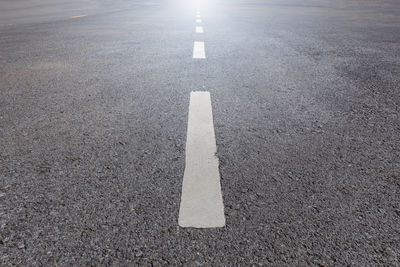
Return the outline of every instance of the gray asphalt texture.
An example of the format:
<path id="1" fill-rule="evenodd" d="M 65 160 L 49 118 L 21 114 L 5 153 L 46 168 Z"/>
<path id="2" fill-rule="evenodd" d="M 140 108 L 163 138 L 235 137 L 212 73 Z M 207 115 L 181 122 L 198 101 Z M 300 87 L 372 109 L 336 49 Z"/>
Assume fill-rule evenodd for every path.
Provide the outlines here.
<path id="1" fill-rule="evenodd" d="M 208 1 L 201 10 L 205 34 L 195 35 L 195 7 L 191 1 L 124 1 L 2 0 L 0 4 L 0 266 L 136 265 L 237 266 L 400 266 L 400 2 L 396 0 L 230 0 Z M 195 90 L 208 90 L 211 94 L 227 226 L 219 229 L 182 229 L 177 224 L 184 164 L 189 94 Z M 193 41 L 204 41 L 207 60 L 192 60 Z M 84 13 L 87 17 L 70 19 Z"/>

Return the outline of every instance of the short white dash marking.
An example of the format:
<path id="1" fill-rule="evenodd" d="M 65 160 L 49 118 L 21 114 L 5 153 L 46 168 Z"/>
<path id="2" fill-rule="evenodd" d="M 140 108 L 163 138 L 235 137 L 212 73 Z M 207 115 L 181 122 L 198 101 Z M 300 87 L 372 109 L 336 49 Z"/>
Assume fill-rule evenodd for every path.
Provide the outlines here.
<path id="1" fill-rule="evenodd" d="M 194 42 L 193 53 L 193 58 L 196 59 L 202 59 L 206 58 L 205 53 L 205 51 L 204 42 Z"/>
<path id="2" fill-rule="evenodd" d="M 196 18 L 199 18 L 200 20 L 201 17 L 199 13 L 198 15 L 197 13 Z"/>
<path id="3" fill-rule="evenodd" d="M 196 26 L 196 33 L 204 33 L 204 31 L 202 26 Z"/>
<path id="4" fill-rule="evenodd" d="M 224 209 L 220 181 L 220 176 L 218 168 L 219 163 L 216 154 L 216 144 L 213 123 L 211 100 L 209 92 L 191 92 L 190 97 L 186 149 L 186 163 L 183 180 L 181 200 L 178 223 L 182 227 L 207 228 L 221 227 L 225 226 L 225 220 Z"/>
<path id="5" fill-rule="evenodd" d="M 73 16 L 71 17 L 72 19 L 85 17 L 88 15 L 79 15 L 77 16 Z"/>
<path id="6" fill-rule="evenodd" d="M 200 19 L 196 19 L 196 23 L 201 23 L 203 21 Z"/>

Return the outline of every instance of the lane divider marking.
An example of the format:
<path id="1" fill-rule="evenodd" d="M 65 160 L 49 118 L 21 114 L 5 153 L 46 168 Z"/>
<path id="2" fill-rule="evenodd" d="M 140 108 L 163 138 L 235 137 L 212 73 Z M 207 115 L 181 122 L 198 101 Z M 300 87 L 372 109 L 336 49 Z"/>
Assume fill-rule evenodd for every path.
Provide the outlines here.
<path id="1" fill-rule="evenodd" d="M 200 19 L 196 19 L 196 23 L 201 23 L 203 21 Z"/>
<path id="2" fill-rule="evenodd" d="M 85 17 L 88 15 L 79 15 L 77 16 L 73 16 L 71 17 L 72 19 L 77 18 Z"/>
<path id="3" fill-rule="evenodd" d="M 205 49 L 204 42 L 194 42 L 193 53 L 193 58 L 196 59 L 204 59 L 206 58 L 205 53 Z"/>
<path id="4" fill-rule="evenodd" d="M 205 91 L 197 91 L 190 94 L 186 148 L 185 168 L 182 186 L 182 191 L 178 223 L 182 227 L 207 228 L 224 227 L 226 222 L 225 218 L 223 201 L 220 182 L 219 166 L 219 162 L 216 154 L 217 150 L 214 131 L 212 109 L 210 93 Z"/>
<path id="5" fill-rule="evenodd" d="M 196 26 L 196 33 L 204 33 L 204 31 L 202 26 Z"/>

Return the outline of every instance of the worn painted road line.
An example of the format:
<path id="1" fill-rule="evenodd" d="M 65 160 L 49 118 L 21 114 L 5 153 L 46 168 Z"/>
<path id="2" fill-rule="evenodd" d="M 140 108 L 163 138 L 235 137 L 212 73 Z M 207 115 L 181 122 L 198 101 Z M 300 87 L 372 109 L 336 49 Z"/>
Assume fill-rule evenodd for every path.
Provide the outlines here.
<path id="1" fill-rule="evenodd" d="M 182 227 L 206 228 L 225 227 L 225 220 L 224 209 L 220 181 L 220 176 L 218 167 L 219 163 L 216 154 L 217 149 L 216 145 L 213 121 L 210 92 L 198 91 L 190 93 L 190 98 L 188 122 L 186 148 L 186 164 L 184 173 L 178 223 Z"/>
<path id="2" fill-rule="evenodd" d="M 196 18 L 199 18 L 200 20 L 201 17 L 199 13 L 198 15 L 197 13 Z"/>
<path id="3" fill-rule="evenodd" d="M 77 16 L 73 16 L 71 17 L 72 19 L 77 18 L 85 17 L 88 15 L 79 15 Z"/>
<path id="4" fill-rule="evenodd" d="M 203 21 L 200 19 L 196 19 L 196 23 L 201 23 Z"/>
<path id="5" fill-rule="evenodd" d="M 196 33 L 204 33 L 204 31 L 202 26 L 196 26 Z"/>
<path id="6" fill-rule="evenodd" d="M 194 42 L 193 53 L 193 58 L 196 59 L 206 59 L 205 52 L 204 42 Z"/>

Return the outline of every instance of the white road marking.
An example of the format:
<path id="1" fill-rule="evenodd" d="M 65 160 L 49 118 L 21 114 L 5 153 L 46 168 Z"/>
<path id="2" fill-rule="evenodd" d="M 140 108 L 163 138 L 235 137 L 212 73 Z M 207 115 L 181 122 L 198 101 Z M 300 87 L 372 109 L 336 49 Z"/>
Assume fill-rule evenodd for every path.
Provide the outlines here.
<path id="1" fill-rule="evenodd" d="M 204 42 L 194 42 L 193 54 L 193 58 L 196 59 L 206 59 L 205 52 Z"/>
<path id="2" fill-rule="evenodd" d="M 204 33 L 204 31 L 202 26 L 196 26 L 196 33 Z"/>
<path id="3" fill-rule="evenodd" d="M 220 176 L 218 167 L 219 163 L 216 154 L 216 145 L 213 121 L 210 92 L 191 92 L 190 97 L 186 147 L 186 163 L 183 180 L 181 200 L 178 223 L 181 227 L 207 228 L 220 227 L 225 226 L 225 220 L 224 209 L 220 181 Z"/>
<path id="4" fill-rule="evenodd" d="M 199 13 L 198 15 L 197 13 L 196 18 L 199 18 L 200 20 L 201 17 Z"/>
<path id="5" fill-rule="evenodd" d="M 79 15 L 70 17 L 73 19 L 76 18 L 80 18 L 88 16 L 86 14 L 84 15 Z"/>
<path id="6" fill-rule="evenodd" d="M 200 19 L 196 19 L 196 23 L 201 23 L 203 21 Z"/>

